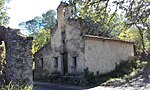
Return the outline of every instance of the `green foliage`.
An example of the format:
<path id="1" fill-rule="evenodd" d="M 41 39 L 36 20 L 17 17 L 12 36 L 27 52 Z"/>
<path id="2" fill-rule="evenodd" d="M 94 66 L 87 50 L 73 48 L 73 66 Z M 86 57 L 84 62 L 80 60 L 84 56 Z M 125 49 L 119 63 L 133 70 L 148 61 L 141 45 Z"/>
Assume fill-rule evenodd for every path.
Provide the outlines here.
<path id="1" fill-rule="evenodd" d="M 26 30 L 23 32 L 25 32 L 31 36 L 35 36 L 34 37 L 39 33 L 39 30 L 43 28 L 42 25 L 42 18 L 40 17 L 35 17 L 34 19 L 26 21 L 27 22 L 22 22 L 18 25 L 21 27 L 21 30 Z"/>
<path id="2" fill-rule="evenodd" d="M 54 10 L 50 10 L 48 11 L 44 14 L 42 14 L 43 20 L 42 19 L 44 29 L 50 29 L 54 27 L 56 23 L 56 17 L 55 19 L 56 13 Z"/>
<path id="3" fill-rule="evenodd" d="M 144 67 L 147 63 L 143 61 L 142 61 L 137 57 L 128 57 L 130 58 L 126 61 L 122 61 L 119 65 L 117 65 L 115 70 L 110 72 L 111 73 L 103 74 L 99 74 L 99 72 L 95 72 L 97 73 L 95 75 L 94 73 L 89 71 L 87 67 L 84 71 L 84 78 L 86 81 L 86 85 L 96 85 L 103 84 L 107 84 L 111 82 L 113 81 L 111 80 L 115 81 L 116 79 L 125 78 L 123 79 L 128 79 L 128 80 L 133 78 L 141 74 L 142 71 Z"/>
<path id="4" fill-rule="evenodd" d="M 90 72 L 88 68 L 87 67 L 84 71 L 84 79 L 86 80 L 87 84 L 94 84 L 95 83 L 96 75 L 95 77 L 94 72 Z"/>
<path id="5" fill-rule="evenodd" d="M 143 51 L 143 45 L 141 44 L 144 44 L 146 52 L 147 51 L 148 52 L 149 47 L 150 49 L 150 44 L 149 40 L 145 37 L 143 38 L 144 40 L 144 42 L 142 42 L 141 38 L 142 40 L 141 36 L 136 28 L 129 28 L 129 29 L 122 31 L 118 37 L 120 39 L 126 41 L 130 41 L 135 43 L 136 49 L 136 54 L 139 56 Z M 143 34 L 145 34 L 147 37 L 146 33 L 147 35 L 147 32 L 143 32 Z"/>
<path id="6" fill-rule="evenodd" d="M 77 6 L 78 8 L 79 6 L 79 15 L 78 17 L 85 19 L 85 22 L 86 26 L 85 24 L 88 33 L 86 34 L 90 34 L 100 36 L 110 37 L 114 37 L 119 33 L 120 29 L 120 28 L 117 27 L 120 26 L 121 23 L 120 16 L 116 13 L 111 14 L 109 10 L 107 10 L 108 4 L 108 2 L 106 1 L 101 0 L 103 1 L 96 0 L 92 1 L 86 1 L 80 0 L 82 1 L 78 1 Z"/>
<path id="7" fill-rule="evenodd" d="M 22 30 L 26 30 L 23 32 L 27 32 L 25 33 L 31 36 L 36 37 L 38 35 L 39 31 L 43 29 L 48 30 L 49 30 L 54 27 L 57 22 L 56 21 L 56 17 L 55 19 L 56 12 L 54 10 L 51 10 L 47 11 L 48 12 L 42 14 L 42 17 L 38 16 L 32 19 L 25 22 L 21 22 L 19 25 L 19 26 Z"/>
<path id="8" fill-rule="evenodd" d="M 36 17 L 31 20 L 29 20 L 25 22 L 20 23 L 19 25 L 21 29 L 21 30 L 25 30 L 22 32 L 27 32 L 24 34 L 26 34 L 33 37 L 34 38 L 33 43 L 32 49 L 33 54 L 39 50 L 42 46 L 49 42 L 50 42 L 50 32 L 51 28 L 53 28 L 57 22 L 56 17 L 55 19 L 56 12 L 54 10 L 51 10 L 47 11 L 48 12 L 42 14 L 42 17 Z"/>
<path id="9" fill-rule="evenodd" d="M 149 0 L 112 0 L 114 1 L 110 0 L 62 0 L 70 3 L 73 7 L 74 5 L 74 11 L 77 17 L 84 19 L 85 19 L 85 26 L 84 30 L 86 30 L 86 34 L 90 34 L 94 35 L 103 36 L 107 37 L 120 38 L 123 40 L 131 41 L 135 41 L 137 51 L 138 55 L 147 54 L 150 47 L 150 21 L 149 4 Z M 132 32 L 132 36 L 131 34 L 129 35 L 128 31 Z M 125 34 L 126 31 L 128 34 Z M 137 37 L 135 36 L 136 34 L 137 36 Z M 120 34 L 121 32 L 121 36 Z"/>
<path id="10" fill-rule="evenodd" d="M 20 86 L 16 86 L 14 85 L 10 82 L 8 85 L 4 86 L 1 87 L 0 90 L 33 90 L 33 87 L 31 86 L 26 85 Z"/>
<path id="11" fill-rule="evenodd" d="M 113 2 L 119 5 L 119 9 L 126 12 L 122 13 L 122 15 L 123 15 L 125 19 L 124 20 L 124 24 L 125 22 L 124 27 L 125 29 L 134 28 L 140 37 L 140 39 L 139 37 L 141 43 L 140 43 L 142 47 L 141 48 L 142 54 L 146 54 L 147 50 L 147 44 L 149 44 L 150 43 L 150 39 L 148 39 L 149 35 L 148 33 L 150 29 L 150 19 L 149 14 L 150 16 L 149 9 L 149 2 L 146 0 L 119 0 L 121 1 L 116 2 L 118 1 Z"/>
<path id="12" fill-rule="evenodd" d="M 122 62 L 119 66 L 117 66 L 115 71 L 113 71 L 110 73 L 108 75 L 109 78 L 104 82 L 103 81 L 102 85 L 111 86 L 109 85 L 113 85 L 116 83 L 114 82 L 119 82 L 119 86 L 120 85 L 123 83 L 128 82 L 128 81 L 133 79 L 141 75 L 143 71 L 143 70 L 147 64 L 148 63 L 141 60 L 137 57 L 131 57 L 127 60 L 129 61 Z"/>
<path id="13" fill-rule="evenodd" d="M 43 29 L 42 31 L 41 29 L 37 36 L 38 37 L 34 38 L 33 42 L 32 49 L 33 54 L 38 51 L 42 46 L 43 48 L 43 44 L 44 45 L 49 42 L 50 42 L 50 31 L 48 30 Z"/>
<path id="14" fill-rule="evenodd" d="M 9 18 L 6 11 L 7 11 L 8 7 L 4 6 L 6 2 L 11 1 L 9 0 L 0 0 L 0 26 L 4 26 L 8 24 L 9 20 Z"/>

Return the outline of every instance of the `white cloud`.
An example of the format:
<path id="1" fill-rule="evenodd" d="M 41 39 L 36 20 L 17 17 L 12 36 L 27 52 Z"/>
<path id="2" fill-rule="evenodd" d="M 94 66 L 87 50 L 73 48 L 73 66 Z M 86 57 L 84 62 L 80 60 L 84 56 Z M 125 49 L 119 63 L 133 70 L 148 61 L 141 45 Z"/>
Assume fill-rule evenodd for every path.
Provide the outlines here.
<path id="1" fill-rule="evenodd" d="M 43 13 L 44 13 L 49 10 L 51 9 L 56 10 L 56 9 L 60 3 L 60 0 L 12 0 L 6 5 L 11 8 L 8 10 L 8 14 L 10 17 L 10 24 L 8 26 L 12 28 L 17 28 L 19 23 L 25 21 L 29 20 L 35 17 L 35 16 L 39 16 Z"/>

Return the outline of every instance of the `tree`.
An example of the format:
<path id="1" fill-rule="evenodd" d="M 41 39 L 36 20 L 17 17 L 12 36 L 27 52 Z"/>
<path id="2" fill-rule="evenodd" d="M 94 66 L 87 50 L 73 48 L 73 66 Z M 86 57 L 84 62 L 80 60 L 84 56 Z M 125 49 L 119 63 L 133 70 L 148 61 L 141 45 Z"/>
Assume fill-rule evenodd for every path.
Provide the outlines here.
<path id="1" fill-rule="evenodd" d="M 33 46 L 32 44 L 33 50 L 32 49 L 33 54 L 36 52 L 47 43 L 50 41 L 50 31 L 48 31 L 44 29 L 40 30 L 38 35 L 36 36 L 38 37 L 33 40 Z"/>
<path id="2" fill-rule="evenodd" d="M 9 8 L 4 6 L 6 2 L 9 2 L 11 0 L 0 0 L 0 26 L 4 26 L 8 24 L 9 20 L 9 16 L 8 18 L 6 10 Z"/>
<path id="3" fill-rule="evenodd" d="M 4 26 L 8 24 L 9 22 L 9 18 L 7 14 L 7 11 L 8 7 L 4 6 L 6 2 L 9 2 L 11 0 L 0 0 L 0 26 Z M 5 71 L 4 67 L 6 66 L 3 64 L 6 64 L 5 55 L 5 51 L 4 44 L 2 43 L 0 43 L 0 74 L 1 72 L 1 71 Z M 1 46 L 1 44 L 2 44 L 2 45 Z"/>
<path id="4" fill-rule="evenodd" d="M 42 17 L 36 17 L 32 19 L 25 22 L 21 22 L 19 25 L 21 28 L 21 30 L 30 36 L 34 37 L 33 44 L 33 50 L 32 50 L 34 54 L 36 51 L 37 51 L 44 45 L 50 41 L 50 30 L 54 27 L 57 22 L 56 17 L 55 19 L 56 12 L 54 10 L 51 10 L 47 11 L 48 12 L 42 14 Z"/>
<path id="5" fill-rule="evenodd" d="M 56 13 L 54 10 L 50 10 L 48 11 L 44 14 L 42 14 L 43 19 L 42 22 L 44 25 L 43 24 L 44 29 L 50 29 L 54 27 L 56 23 L 56 17 L 55 19 Z"/>
<path id="6" fill-rule="evenodd" d="M 150 25 L 150 7 L 149 9 L 150 4 L 149 0 L 120 0 L 119 2 L 115 1 L 117 2 L 114 2 L 118 4 L 120 9 L 126 12 L 124 13 L 123 13 L 125 18 L 124 22 L 125 24 L 125 28 L 132 28 L 134 27 L 137 31 L 140 36 L 140 39 L 139 37 L 142 46 L 141 50 L 143 51 L 141 52 L 143 57 L 144 57 L 148 48 L 147 49 L 146 43 L 148 43 L 149 45 L 150 41 L 149 37 Z"/>
<path id="7" fill-rule="evenodd" d="M 55 26 L 56 22 L 56 17 L 55 19 L 56 12 L 54 10 L 51 10 L 47 11 L 48 12 L 42 14 L 42 17 L 40 17 L 38 16 L 32 19 L 25 22 L 21 22 L 19 25 L 20 28 L 24 30 L 26 30 L 27 34 L 28 34 L 32 36 L 36 37 L 39 32 L 39 30 L 45 29 L 46 31 L 48 29 L 49 30 Z"/>
<path id="8" fill-rule="evenodd" d="M 44 26 L 42 22 L 43 18 L 39 17 L 35 17 L 34 19 L 26 21 L 27 22 L 22 22 L 18 25 L 20 26 L 22 30 L 26 30 L 27 34 L 29 34 L 29 35 L 34 37 L 38 35 L 36 34 L 38 34 L 40 29 L 43 29 L 43 25 Z"/>
<path id="9" fill-rule="evenodd" d="M 121 28 L 117 28 L 120 22 L 121 22 L 119 18 L 121 17 L 116 13 L 110 13 L 110 10 L 108 8 L 111 6 L 108 4 L 109 0 L 65 0 L 65 2 L 66 2 L 73 6 L 74 8 L 74 12 L 76 13 L 72 14 L 76 17 L 74 18 L 82 18 L 84 21 L 84 29 L 87 35 L 88 34 L 100 36 L 111 37 L 115 37 L 115 32 L 118 36 L 118 34 L 120 31 L 121 30 L 117 30 L 115 29 L 119 29 Z"/>
<path id="10" fill-rule="evenodd" d="M 142 54 L 146 54 L 148 49 L 150 48 L 150 15 L 150 1 L 148 0 L 107 0 L 62 0 L 72 4 L 73 5 L 77 8 L 80 8 L 76 11 L 78 11 L 76 14 L 80 17 L 84 19 L 89 18 L 87 19 L 91 19 L 87 21 L 93 24 L 88 25 L 90 26 L 90 25 L 94 27 L 94 29 L 87 27 L 91 30 L 90 33 L 93 33 L 95 29 L 97 31 L 98 29 L 98 32 L 95 32 L 97 35 L 111 37 L 111 36 L 113 32 L 114 37 L 120 37 L 119 33 L 121 33 L 121 34 L 128 31 L 128 30 L 133 31 L 138 34 L 139 37 L 138 38 L 140 43 L 136 44 L 137 48 L 139 46 L 141 47 L 140 50 Z M 128 37 L 127 33 L 126 35 L 125 33 L 126 37 Z M 115 34 L 114 32 L 118 31 Z M 121 21 L 121 25 L 120 23 Z M 91 20 L 93 21 L 90 21 Z M 93 23 L 94 22 L 96 23 Z"/>

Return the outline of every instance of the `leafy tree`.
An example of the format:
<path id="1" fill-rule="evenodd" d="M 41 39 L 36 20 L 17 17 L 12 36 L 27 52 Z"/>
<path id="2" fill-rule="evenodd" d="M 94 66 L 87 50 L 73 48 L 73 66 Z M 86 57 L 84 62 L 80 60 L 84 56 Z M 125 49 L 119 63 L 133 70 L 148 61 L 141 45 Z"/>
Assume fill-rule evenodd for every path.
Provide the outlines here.
<path id="1" fill-rule="evenodd" d="M 143 51 L 141 52 L 143 57 L 145 57 L 146 52 L 148 48 L 147 45 L 148 44 L 150 43 L 149 35 L 150 35 L 149 33 L 150 29 L 150 19 L 149 14 L 150 16 L 150 11 L 149 7 L 150 5 L 150 1 L 148 0 L 120 0 L 119 2 L 115 1 L 117 2 L 113 2 L 118 4 L 120 9 L 124 11 L 124 13 L 123 13 L 125 18 L 124 23 L 125 23 L 124 27 L 127 28 L 132 28 L 134 27 L 138 33 L 140 37 L 140 39 L 139 37 L 142 46 L 141 50 Z"/>
<path id="2" fill-rule="evenodd" d="M 121 32 L 118 38 L 122 40 L 127 41 L 134 42 L 136 45 L 136 54 L 138 55 L 142 52 L 141 49 L 142 51 L 142 46 L 139 33 L 137 31 L 135 28 L 129 28 L 131 29 L 124 30 Z"/>
<path id="3" fill-rule="evenodd" d="M 106 0 L 62 0 L 69 3 L 74 6 L 74 7 L 79 8 L 76 13 L 78 17 L 80 17 L 84 19 L 88 19 L 88 22 L 86 26 L 88 26 L 88 23 L 90 22 L 89 26 L 92 26 L 87 28 L 92 31 L 89 31 L 89 33 L 91 33 L 95 32 L 97 34 L 95 35 L 111 37 L 113 33 L 113 37 L 118 38 L 116 37 L 120 38 L 124 32 L 128 32 L 129 31 L 138 34 L 139 43 L 136 43 L 136 46 L 139 47 L 140 50 L 142 54 L 142 56 L 145 55 L 150 48 L 150 11 L 149 7 L 150 5 L 150 1 L 148 0 Z M 134 36 L 126 34 L 125 34 L 126 36 L 125 41 L 128 37 L 129 41 L 131 37 L 134 38 Z M 91 27 L 93 26 L 93 30 Z M 121 33 L 121 35 L 118 34 Z"/>
<path id="4" fill-rule="evenodd" d="M 25 22 L 21 22 L 19 25 L 23 31 L 24 32 L 30 36 L 34 37 L 33 44 L 33 51 L 32 49 L 33 53 L 34 53 L 40 49 L 43 45 L 50 41 L 50 32 L 51 28 L 53 28 L 57 22 L 56 17 L 55 19 L 56 12 L 54 10 L 51 10 L 47 11 L 48 12 L 42 14 L 42 17 L 36 17 L 31 20 L 29 20 Z"/>
<path id="5" fill-rule="evenodd" d="M 35 17 L 34 19 L 24 22 L 22 22 L 18 25 L 24 30 L 26 30 L 27 34 L 31 35 L 32 36 L 36 37 L 39 32 L 39 30 L 43 28 L 43 23 L 42 22 L 43 18 L 39 17 Z"/>
<path id="6" fill-rule="evenodd" d="M 9 18 L 6 11 L 6 10 L 9 8 L 4 6 L 6 2 L 9 2 L 11 0 L 0 0 L 0 26 L 4 26 L 8 24 L 9 20 Z"/>
<path id="7" fill-rule="evenodd" d="M 36 37 L 40 30 L 45 29 L 49 29 L 49 30 L 54 27 L 54 26 L 56 23 L 56 17 L 55 19 L 56 12 L 54 10 L 51 10 L 47 11 L 48 12 L 42 14 L 42 17 L 36 16 L 38 17 L 36 17 L 31 20 L 29 20 L 25 22 L 21 22 L 19 25 L 20 28 L 24 30 L 26 30 L 27 34 L 30 34 L 28 35 Z"/>
<path id="8" fill-rule="evenodd" d="M 96 35 L 99 36 L 112 37 L 116 37 L 115 34 L 117 34 L 117 36 L 120 31 L 120 28 L 118 28 L 119 23 L 122 23 L 120 19 L 121 15 L 120 17 L 117 13 L 110 13 L 110 10 L 108 9 L 109 3 L 108 5 L 109 0 L 65 0 L 65 2 L 67 2 L 74 7 L 74 12 L 75 12 L 74 14 L 75 18 L 80 18 L 84 19 L 84 26 L 83 24 L 85 31 L 86 29 L 86 34 Z M 115 30 L 118 29 L 119 29 L 119 30 Z"/>
<path id="9" fill-rule="evenodd" d="M 54 27 L 56 23 L 56 17 L 55 19 L 56 13 L 54 10 L 50 10 L 48 11 L 44 14 L 42 14 L 43 19 L 42 22 L 44 25 L 43 24 L 44 29 L 50 29 Z"/>
<path id="10" fill-rule="evenodd" d="M 42 46 L 43 48 L 43 44 L 44 45 L 48 42 L 50 41 L 50 31 L 48 31 L 44 29 L 40 30 L 38 35 L 36 36 L 38 37 L 33 40 L 33 44 L 32 48 L 33 48 L 32 52 L 34 53 L 38 51 Z"/>

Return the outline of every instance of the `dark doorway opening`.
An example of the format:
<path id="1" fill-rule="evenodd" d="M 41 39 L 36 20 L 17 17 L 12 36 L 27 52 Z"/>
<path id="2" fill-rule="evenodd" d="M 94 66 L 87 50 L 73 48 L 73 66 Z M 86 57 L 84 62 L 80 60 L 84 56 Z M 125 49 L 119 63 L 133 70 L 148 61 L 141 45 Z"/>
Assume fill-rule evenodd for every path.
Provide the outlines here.
<path id="1" fill-rule="evenodd" d="M 63 53 L 62 55 L 63 63 L 63 73 L 65 76 L 68 72 L 68 54 L 67 53 Z"/>

